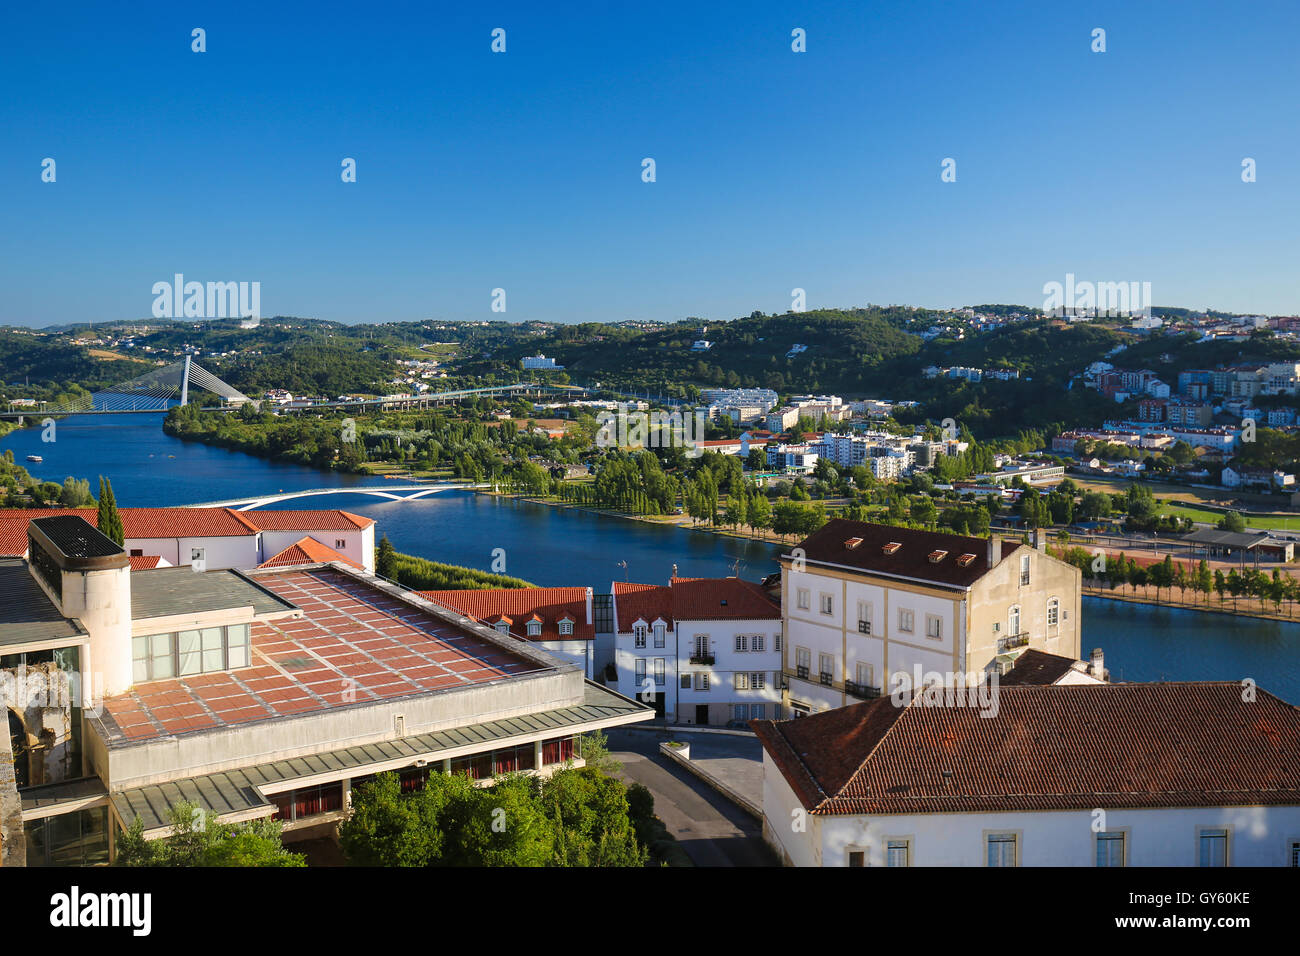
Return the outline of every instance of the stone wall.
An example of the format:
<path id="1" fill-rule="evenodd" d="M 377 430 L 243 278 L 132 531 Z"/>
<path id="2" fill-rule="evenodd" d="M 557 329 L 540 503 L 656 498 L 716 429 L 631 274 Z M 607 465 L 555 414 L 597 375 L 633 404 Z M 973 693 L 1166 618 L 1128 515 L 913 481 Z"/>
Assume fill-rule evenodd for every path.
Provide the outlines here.
<path id="1" fill-rule="evenodd" d="M 21 802 L 17 791 L 12 752 L 7 725 L 0 735 L 0 867 L 22 867 L 26 865 L 25 855 L 26 844 L 21 814 Z"/>

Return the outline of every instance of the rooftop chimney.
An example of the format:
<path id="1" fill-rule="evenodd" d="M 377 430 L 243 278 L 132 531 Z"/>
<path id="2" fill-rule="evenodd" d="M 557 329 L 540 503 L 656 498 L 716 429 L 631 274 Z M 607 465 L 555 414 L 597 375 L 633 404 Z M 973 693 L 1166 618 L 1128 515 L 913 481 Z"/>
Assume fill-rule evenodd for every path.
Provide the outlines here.
<path id="1" fill-rule="evenodd" d="M 1036 551 L 1045 551 L 1046 543 L 1042 530 L 1039 528 L 1034 528 L 1032 534 L 1032 544 Z"/>
<path id="2" fill-rule="evenodd" d="M 994 535 L 991 532 L 987 542 L 987 564 L 990 569 L 996 567 L 1001 558 L 1001 549 L 999 539 Z"/>

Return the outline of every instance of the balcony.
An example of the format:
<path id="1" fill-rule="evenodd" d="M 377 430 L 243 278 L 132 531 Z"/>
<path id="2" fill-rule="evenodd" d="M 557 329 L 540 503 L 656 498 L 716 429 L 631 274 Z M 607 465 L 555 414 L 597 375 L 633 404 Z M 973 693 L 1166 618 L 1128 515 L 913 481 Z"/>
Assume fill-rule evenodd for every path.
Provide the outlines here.
<path id="1" fill-rule="evenodd" d="M 998 649 L 998 653 L 1004 653 L 1008 651 L 1029 645 L 1031 635 L 1027 632 L 1016 633 L 999 639 L 997 645 Z"/>
<path id="2" fill-rule="evenodd" d="M 707 654 L 703 654 L 695 653 L 689 659 L 689 663 L 693 665 L 715 665 L 715 655 Z"/>
<path id="3" fill-rule="evenodd" d="M 833 674 L 826 672 L 820 672 L 820 683 L 824 686 L 833 686 Z"/>
<path id="4" fill-rule="evenodd" d="M 844 688 L 846 694 L 853 697 L 864 700 L 874 699 L 881 696 L 881 688 L 877 687 L 860 684 L 850 681 L 845 681 Z"/>
<path id="5" fill-rule="evenodd" d="M 797 678 L 805 680 L 809 678 L 809 667 L 805 665 L 796 665 L 796 674 Z"/>

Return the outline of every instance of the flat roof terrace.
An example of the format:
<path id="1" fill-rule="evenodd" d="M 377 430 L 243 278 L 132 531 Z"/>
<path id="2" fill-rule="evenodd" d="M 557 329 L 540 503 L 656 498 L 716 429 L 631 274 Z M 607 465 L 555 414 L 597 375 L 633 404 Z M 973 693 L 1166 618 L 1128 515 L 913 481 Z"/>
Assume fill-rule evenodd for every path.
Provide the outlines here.
<path id="1" fill-rule="evenodd" d="M 479 685 L 511 677 L 550 670 L 563 662 L 511 651 L 504 640 L 497 642 L 400 597 L 373 583 L 328 566 L 321 568 L 261 571 L 249 575 L 258 585 L 304 612 L 302 616 L 253 623 L 251 667 L 137 684 L 129 693 L 106 699 L 98 727 L 109 747 L 305 715 Z"/>

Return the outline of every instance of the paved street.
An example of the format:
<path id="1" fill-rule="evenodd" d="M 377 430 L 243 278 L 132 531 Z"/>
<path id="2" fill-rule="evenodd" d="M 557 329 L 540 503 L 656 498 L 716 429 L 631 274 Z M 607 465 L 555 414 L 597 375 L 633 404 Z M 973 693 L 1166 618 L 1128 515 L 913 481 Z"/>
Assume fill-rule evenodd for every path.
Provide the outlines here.
<path id="1" fill-rule="evenodd" d="M 744 750 L 757 750 L 757 740 L 747 738 L 675 733 L 671 730 L 651 731 L 612 729 L 607 733 L 611 754 L 624 765 L 622 775 L 628 782 L 637 782 L 647 787 L 655 797 L 655 812 L 697 866 L 774 866 L 777 861 L 762 840 L 760 822 L 693 776 L 658 753 L 659 742 L 673 739 L 689 740 L 692 744 L 726 740 L 721 746 Z"/>

